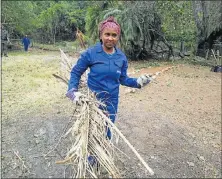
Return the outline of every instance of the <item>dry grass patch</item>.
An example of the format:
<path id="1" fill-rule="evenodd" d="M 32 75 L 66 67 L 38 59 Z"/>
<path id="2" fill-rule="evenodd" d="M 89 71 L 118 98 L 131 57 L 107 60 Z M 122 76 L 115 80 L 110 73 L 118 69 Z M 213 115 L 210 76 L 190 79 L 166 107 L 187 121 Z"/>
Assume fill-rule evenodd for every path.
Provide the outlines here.
<path id="1" fill-rule="evenodd" d="M 6 115 L 10 118 L 17 114 L 22 113 L 23 110 L 27 109 L 31 112 L 32 111 L 37 113 L 43 111 L 48 111 L 53 110 L 53 106 L 60 104 L 63 106 L 68 105 L 68 101 L 65 97 L 65 93 L 67 89 L 66 85 L 57 81 L 51 74 L 58 72 L 59 66 L 60 54 L 56 52 L 45 52 L 44 54 L 37 51 L 37 52 L 30 53 L 25 55 L 25 57 L 23 53 L 12 56 L 13 54 L 8 58 L 3 59 L 2 64 L 2 98 L 3 116 Z"/>

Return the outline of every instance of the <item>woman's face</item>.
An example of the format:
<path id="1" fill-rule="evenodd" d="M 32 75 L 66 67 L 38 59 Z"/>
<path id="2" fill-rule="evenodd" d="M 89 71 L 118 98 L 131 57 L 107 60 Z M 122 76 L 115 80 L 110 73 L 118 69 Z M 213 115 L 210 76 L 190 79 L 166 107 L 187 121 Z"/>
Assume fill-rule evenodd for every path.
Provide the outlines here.
<path id="1" fill-rule="evenodd" d="M 115 29 L 111 28 L 105 28 L 102 33 L 101 35 L 101 39 L 105 48 L 108 49 L 112 49 L 117 43 L 119 39 L 119 35 L 117 33 Z"/>

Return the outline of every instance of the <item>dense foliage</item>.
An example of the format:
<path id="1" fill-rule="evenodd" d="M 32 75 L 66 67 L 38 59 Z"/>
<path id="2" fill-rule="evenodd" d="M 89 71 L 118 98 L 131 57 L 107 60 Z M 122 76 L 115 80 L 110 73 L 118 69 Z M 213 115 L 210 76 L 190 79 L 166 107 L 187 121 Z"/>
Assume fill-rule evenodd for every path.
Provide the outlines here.
<path id="1" fill-rule="evenodd" d="M 158 53 L 167 49 L 173 55 L 172 47 L 178 47 L 182 41 L 189 48 L 195 47 L 202 40 L 206 39 L 216 27 L 214 29 L 214 22 L 218 17 L 220 7 L 218 3 L 207 1 L 202 3 L 198 1 L 194 3 L 191 1 L 121 1 L 114 0 L 104 1 L 61 1 L 56 0 L 52 1 L 2 1 L 2 11 L 1 16 L 2 22 L 8 30 L 11 38 L 18 39 L 27 34 L 34 40 L 41 43 L 45 43 L 54 44 L 60 41 L 74 41 L 76 38 L 75 33 L 77 28 L 85 34 L 85 39 L 90 46 L 98 40 L 98 23 L 102 20 L 111 15 L 115 16 L 122 28 L 121 39 L 119 44 L 130 58 L 139 59 L 146 59 L 146 57 L 154 52 Z M 221 22 L 219 21 L 217 27 L 221 29 Z M 198 20 L 197 18 L 202 19 L 202 21 Z M 216 8 L 216 12 L 212 11 Z"/>

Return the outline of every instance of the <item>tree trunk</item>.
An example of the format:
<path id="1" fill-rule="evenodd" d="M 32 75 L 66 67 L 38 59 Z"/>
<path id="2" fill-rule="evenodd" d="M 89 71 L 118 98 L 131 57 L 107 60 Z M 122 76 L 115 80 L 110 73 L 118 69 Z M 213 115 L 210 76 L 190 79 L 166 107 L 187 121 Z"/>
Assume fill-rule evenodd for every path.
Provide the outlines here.
<path id="1" fill-rule="evenodd" d="M 180 49 L 179 56 L 182 58 L 184 58 L 185 55 L 183 54 L 185 54 L 184 41 L 181 41 Z"/>
<path id="2" fill-rule="evenodd" d="M 53 36 L 53 43 L 55 47 L 56 36 L 55 38 L 56 34 L 56 28 L 55 28 Z"/>
<path id="3" fill-rule="evenodd" d="M 203 30 L 203 26 L 201 21 L 198 15 L 198 13 L 202 13 L 201 8 L 200 10 L 200 6 L 199 8 L 197 4 L 199 2 L 193 1 L 192 2 L 192 7 L 194 19 L 197 27 L 198 31 L 202 31 Z"/>
<path id="4" fill-rule="evenodd" d="M 183 53 L 185 52 L 184 43 L 184 41 L 181 41 L 180 52 Z"/>
<path id="5" fill-rule="evenodd" d="M 52 30 L 52 41 L 54 46 L 55 46 L 56 32 L 56 25 L 55 25 Z"/>
<path id="6" fill-rule="evenodd" d="M 192 6 L 193 14 L 196 26 L 197 26 L 197 36 L 196 43 L 195 52 L 198 56 L 198 48 L 199 44 L 203 43 L 202 42 L 203 26 L 202 22 L 199 17 L 198 14 L 201 13 L 202 13 L 202 11 L 201 7 L 198 3 L 197 1 L 192 1 Z"/>
<path id="7" fill-rule="evenodd" d="M 201 1 L 202 8 L 203 12 L 203 21 L 202 19 L 203 24 L 202 22 L 203 28 L 203 37 L 206 38 L 207 38 L 208 34 L 208 22 L 209 18 L 208 11 L 208 2 L 206 1 Z"/>

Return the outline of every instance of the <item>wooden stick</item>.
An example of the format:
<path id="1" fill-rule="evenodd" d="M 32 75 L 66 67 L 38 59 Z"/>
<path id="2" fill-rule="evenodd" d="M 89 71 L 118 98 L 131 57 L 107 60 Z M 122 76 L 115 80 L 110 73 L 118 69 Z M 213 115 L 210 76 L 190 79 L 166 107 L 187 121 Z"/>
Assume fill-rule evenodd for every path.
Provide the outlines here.
<path id="1" fill-rule="evenodd" d="M 208 57 L 209 49 L 207 49 L 207 52 L 205 58 L 207 61 Z"/>
<path id="2" fill-rule="evenodd" d="M 154 172 L 153 171 L 143 159 L 135 149 L 125 137 L 119 130 L 112 122 L 107 116 L 105 116 L 101 110 L 95 107 L 94 108 L 95 110 L 106 119 L 106 123 L 107 121 L 112 127 L 124 141 L 130 148 L 138 158 L 145 167 L 149 172 L 152 175 L 154 175 Z"/>
<path id="3" fill-rule="evenodd" d="M 218 59 L 217 59 L 213 50 L 214 49 L 211 49 L 214 57 L 216 61 L 216 65 L 219 65 Z"/>

